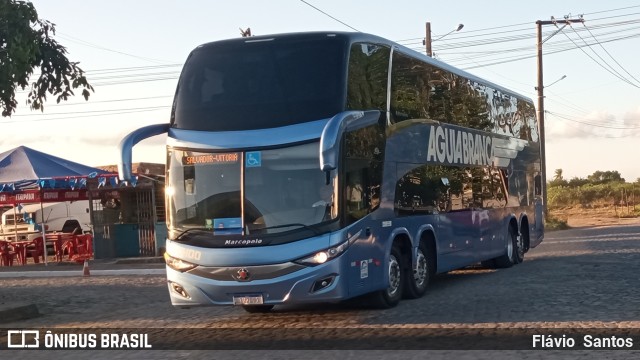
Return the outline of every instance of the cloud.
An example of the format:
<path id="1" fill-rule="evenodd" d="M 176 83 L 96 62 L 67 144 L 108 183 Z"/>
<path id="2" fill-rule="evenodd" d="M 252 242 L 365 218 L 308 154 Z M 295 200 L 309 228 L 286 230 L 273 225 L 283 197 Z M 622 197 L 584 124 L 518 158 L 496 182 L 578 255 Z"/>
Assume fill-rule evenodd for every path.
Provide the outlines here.
<path id="1" fill-rule="evenodd" d="M 548 141 L 561 139 L 600 138 L 619 138 L 636 136 L 640 135 L 640 106 L 638 109 L 628 112 L 620 119 L 607 111 L 595 111 L 582 116 L 560 114 L 551 112 L 546 114 L 545 120 Z"/>
<path id="2" fill-rule="evenodd" d="M 640 135 L 640 105 L 637 109 L 627 112 L 623 117 L 623 121 L 624 127 L 629 128 L 633 128 L 628 130 L 635 135 Z"/>

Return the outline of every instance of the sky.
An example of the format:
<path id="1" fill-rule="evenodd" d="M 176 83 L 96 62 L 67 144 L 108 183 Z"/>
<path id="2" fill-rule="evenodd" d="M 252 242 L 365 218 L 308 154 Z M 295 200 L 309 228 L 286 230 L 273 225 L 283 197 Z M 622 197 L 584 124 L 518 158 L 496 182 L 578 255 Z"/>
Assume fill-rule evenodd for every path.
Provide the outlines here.
<path id="1" fill-rule="evenodd" d="M 562 169 L 564 178 L 585 177 L 596 171 L 618 170 L 628 182 L 640 178 L 640 163 L 634 150 L 640 139 L 640 34 L 640 2 L 617 0 L 514 1 L 498 0 L 487 2 L 467 0 L 451 2 L 429 1 L 329 0 L 215 1 L 121 0 L 99 1 L 62 0 L 32 0 L 40 18 L 56 23 L 56 39 L 67 48 L 70 60 L 78 62 L 95 89 L 88 102 L 79 96 L 57 105 L 51 96 L 43 112 L 30 110 L 25 103 L 25 92 L 19 92 L 19 108 L 11 118 L 0 118 L 0 153 L 22 145 L 89 166 L 116 164 L 118 158 L 117 145 L 126 134 L 140 127 L 169 121 L 171 103 L 181 68 L 190 51 L 200 44 L 240 36 L 240 29 L 251 28 L 253 35 L 311 31 L 358 31 L 375 34 L 424 53 L 425 23 L 430 22 L 435 58 L 537 100 L 536 20 L 581 18 L 585 21 L 560 30 L 552 25 L 543 25 L 543 63 L 547 168 L 547 178 L 552 179 L 555 169 Z M 165 163 L 165 136 L 157 136 L 139 143 L 134 149 L 132 161 Z M 460 31 L 455 31 L 459 24 L 465 25 Z"/>

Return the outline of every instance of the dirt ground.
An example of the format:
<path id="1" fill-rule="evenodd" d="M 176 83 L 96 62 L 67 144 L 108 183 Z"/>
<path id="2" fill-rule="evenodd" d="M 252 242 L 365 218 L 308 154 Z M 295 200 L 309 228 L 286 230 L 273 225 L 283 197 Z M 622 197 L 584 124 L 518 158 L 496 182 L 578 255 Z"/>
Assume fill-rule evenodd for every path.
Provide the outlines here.
<path id="1" fill-rule="evenodd" d="M 571 207 L 550 210 L 550 214 L 555 218 L 566 221 L 571 228 L 580 227 L 597 226 L 618 225 L 623 225 L 640 224 L 640 217 L 633 217 L 633 209 L 609 207 L 593 207 L 587 208 L 581 206 Z"/>

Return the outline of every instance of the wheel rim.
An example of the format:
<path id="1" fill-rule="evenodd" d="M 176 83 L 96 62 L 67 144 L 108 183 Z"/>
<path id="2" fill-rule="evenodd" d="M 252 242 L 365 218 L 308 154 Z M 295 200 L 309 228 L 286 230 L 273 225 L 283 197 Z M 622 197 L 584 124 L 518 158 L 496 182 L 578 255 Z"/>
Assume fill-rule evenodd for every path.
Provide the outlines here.
<path id="1" fill-rule="evenodd" d="M 400 272 L 401 272 L 400 266 L 398 261 L 394 255 L 391 255 L 389 265 L 389 287 L 387 292 L 390 297 L 394 297 L 398 293 L 400 286 L 401 276 Z"/>
<path id="2" fill-rule="evenodd" d="M 519 235 L 517 236 L 516 237 L 517 248 L 516 250 L 519 258 L 522 259 L 524 256 L 524 241 L 523 236 Z"/>
<path id="3" fill-rule="evenodd" d="M 420 288 L 424 286 L 427 280 L 428 276 L 428 267 L 427 260 L 421 249 L 418 249 L 418 252 L 416 260 L 416 267 L 413 272 L 414 280 L 416 287 Z"/>
<path id="4" fill-rule="evenodd" d="M 513 250 L 514 244 L 513 233 L 511 229 L 509 229 L 509 238 L 507 242 L 507 255 L 509 259 L 513 259 Z"/>

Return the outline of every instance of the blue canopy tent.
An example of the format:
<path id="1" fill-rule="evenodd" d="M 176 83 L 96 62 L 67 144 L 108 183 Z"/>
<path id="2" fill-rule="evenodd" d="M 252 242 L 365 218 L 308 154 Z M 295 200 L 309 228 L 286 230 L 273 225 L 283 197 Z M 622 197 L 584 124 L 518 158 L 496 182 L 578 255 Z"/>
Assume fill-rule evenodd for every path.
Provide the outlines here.
<path id="1" fill-rule="evenodd" d="M 47 154 L 24 146 L 20 146 L 11 150 L 0 153 L 0 205 L 12 205 L 14 209 L 18 208 L 24 203 L 30 203 L 55 202 L 71 200 L 83 200 L 88 199 L 88 193 L 86 189 L 87 179 L 98 177 L 100 183 L 106 183 L 108 178 L 112 182 L 116 181 L 116 174 L 112 174 L 100 169 L 87 166 L 58 157 Z"/>
<path id="2" fill-rule="evenodd" d="M 35 182 L 42 179 L 48 179 L 72 177 L 84 177 L 106 173 L 102 170 L 77 163 L 41 152 L 24 146 L 21 146 L 14 149 L 0 153 L 0 184 L 15 183 L 13 184 L 29 187 L 31 183 L 37 185 Z"/>

